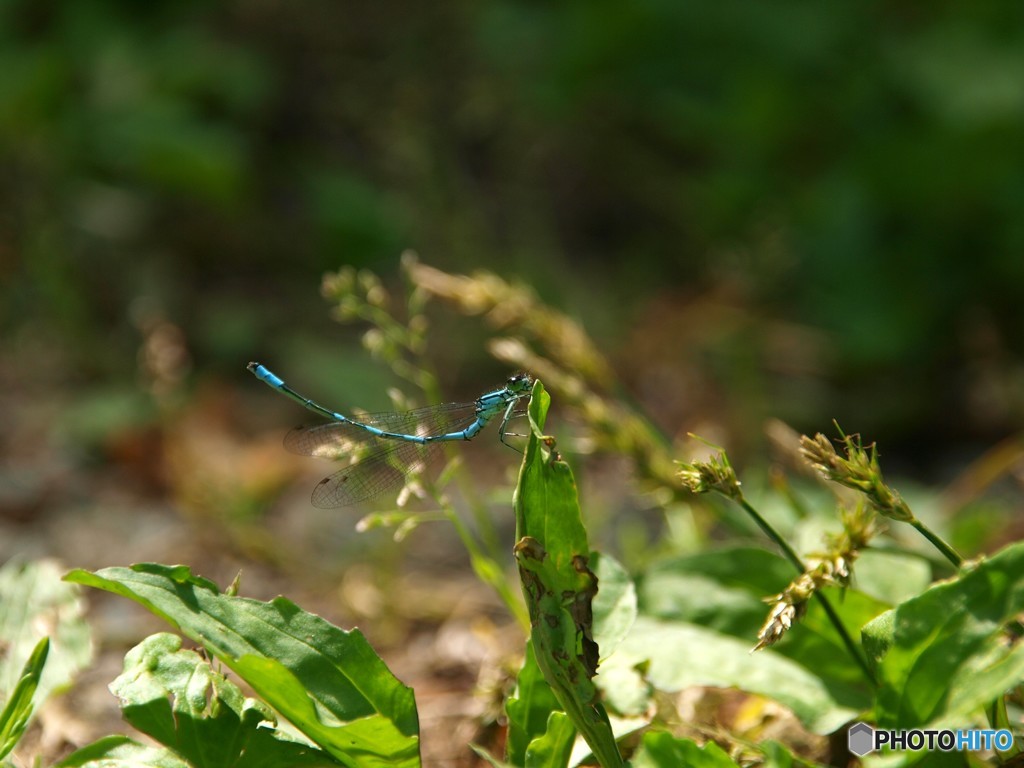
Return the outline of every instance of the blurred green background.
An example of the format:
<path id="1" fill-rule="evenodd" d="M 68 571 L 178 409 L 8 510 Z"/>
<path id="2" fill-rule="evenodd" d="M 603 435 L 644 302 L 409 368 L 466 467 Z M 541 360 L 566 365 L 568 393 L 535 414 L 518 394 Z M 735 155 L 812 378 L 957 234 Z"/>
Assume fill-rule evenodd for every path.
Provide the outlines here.
<path id="1" fill-rule="evenodd" d="M 741 445 L 757 442 L 763 418 L 776 415 L 803 430 L 828 430 L 831 419 L 884 444 L 914 472 L 978 450 L 1021 428 L 1024 410 L 1024 5 L 1003 2 L 921 3 L 558 2 L 173 2 L 6 0 L 0 6 L 0 250 L 5 401 L 61 394 L 52 415 L 104 433 L 112 422 L 145 421 L 148 406 L 138 383 L 149 365 L 173 369 L 190 388 L 214 381 L 252 388 L 243 365 L 253 356 L 279 366 L 318 398 L 385 407 L 356 330 L 333 324 L 317 292 L 321 274 L 344 265 L 367 267 L 394 283 L 401 251 L 412 247 L 426 263 L 456 272 L 485 268 L 532 285 L 545 301 L 579 319 L 618 369 L 627 391 L 669 435 L 717 423 Z M 470 395 L 504 377 L 473 333 L 442 325 L 432 342 L 454 397 Z"/>

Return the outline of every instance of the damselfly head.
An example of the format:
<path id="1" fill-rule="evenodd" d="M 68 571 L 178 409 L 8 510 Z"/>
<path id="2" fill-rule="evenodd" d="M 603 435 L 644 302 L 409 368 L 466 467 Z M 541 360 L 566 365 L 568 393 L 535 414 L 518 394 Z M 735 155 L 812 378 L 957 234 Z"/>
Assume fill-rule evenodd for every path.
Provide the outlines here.
<path id="1" fill-rule="evenodd" d="M 533 379 L 529 374 L 523 373 L 518 373 L 509 378 L 506 383 L 506 388 L 511 392 L 515 394 L 524 394 L 530 391 L 533 385 Z"/>

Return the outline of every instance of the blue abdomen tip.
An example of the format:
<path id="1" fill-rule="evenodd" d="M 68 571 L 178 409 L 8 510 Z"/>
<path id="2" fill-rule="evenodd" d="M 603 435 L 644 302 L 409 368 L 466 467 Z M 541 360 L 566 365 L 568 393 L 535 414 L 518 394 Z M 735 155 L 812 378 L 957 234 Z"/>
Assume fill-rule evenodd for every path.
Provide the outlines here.
<path id="1" fill-rule="evenodd" d="M 271 386 L 279 387 L 284 384 L 283 380 L 273 373 L 262 364 L 251 362 L 247 367 L 255 376 Z"/>

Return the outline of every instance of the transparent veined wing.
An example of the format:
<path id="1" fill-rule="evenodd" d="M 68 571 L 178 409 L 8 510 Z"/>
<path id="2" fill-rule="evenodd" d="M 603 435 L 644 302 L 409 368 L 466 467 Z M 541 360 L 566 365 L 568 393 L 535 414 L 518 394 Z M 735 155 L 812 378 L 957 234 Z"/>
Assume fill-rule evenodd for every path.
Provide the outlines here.
<path id="1" fill-rule="evenodd" d="M 468 427 L 476 420 L 474 404 L 457 403 L 431 407 L 403 413 L 390 412 L 363 414 L 352 418 L 360 423 L 390 432 L 421 437 L 458 432 Z M 289 432 L 284 439 L 284 447 L 292 453 L 332 459 L 338 459 L 355 453 L 362 446 L 375 443 L 379 439 L 356 426 L 346 422 L 331 422 L 321 425 L 297 427 Z"/>
<path id="2" fill-rule="evenodd" d="M 476 419 L 476 403 L 450 403 L 426 407 L 405 412 L 382 412 L 351 415 L 352 420 L 387 431 L 410 435 L 427 436 L 446 434 L 460 431 L 471 425 Z"/>
<path id="3" fill-rule="evenodd" d="M 421 472 L 425 467 L 431 455 L 435 453 L 437 444 L 427 444 L 390 440 L 377 440 L 375 450 L 320 481 L 313 491 L 311 501 L 315 507 L 329 509 L 351 505 L 370 499 L 401 484 L 409 475 Z"/>
<path id="4" fill-rule="evenodd" d="M 349 462 L 347 466 L 325 479 L 313 490 L 312 503 L 319 508 L 332 508 L 350 505 L 369 499 L 400 484 L 407 474 L 423 471 L 435 445 L 375 436 L 353 424 L 345 422 L 331 422 L 309 427 L 298 427 L 290 431 L 283 440 L 286 448 L 293 453 Z M 358 422 L 384 430 L 414 436 L 427 436 L 459 432 L 475 422 L 475 405 L 462 403 L 431 407 L 403 413 L 379 413 L 359 415 Z"/>

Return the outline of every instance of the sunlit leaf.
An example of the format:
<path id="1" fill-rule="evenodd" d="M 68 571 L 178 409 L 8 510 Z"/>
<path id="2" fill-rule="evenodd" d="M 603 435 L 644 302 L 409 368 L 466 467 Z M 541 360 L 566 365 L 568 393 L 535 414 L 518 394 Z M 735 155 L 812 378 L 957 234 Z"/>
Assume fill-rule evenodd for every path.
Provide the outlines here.
<path id="1" fill-rule="evenodd" d="M 564 712 L 557 711 L 550 714 L 545 733 L 531 741 L 526 751 L 525 768 L 566 768 L 571 755 L 576 734 L 576 729 L 571 720 Z"/>
<path id="2" fill-rule="evenodd" d="M 737 764 L 714 742 L 709 742 L 702 747 L 690 739 L 677 738 L 668 733 L 651 731 L 645 734 L 640 747 L 630 762 L 632 768 L 678 768 L 683 765 L 692 768 L 737 768 Z"/>
<path id="3" fill-rule="evenodd" d="M 541 433 L 550 401 L 539 380 L 535 385 L 529 411 L 531 430 L 514 498 L 517 526 L 516 560 L 531 622 L 531 639 L 538 664 L 560 704 L 604 767 L 622 764 L 611 727 L 592 680 L 597 668 L 599 650 L 593 636 L 592 600 L 598 589 L 597 579 L 589 566 L 590 552 L 580 510 L 574 478 L 568 465 L 561 460 L 552 441 Z"/>
<path id="4" fill-rule="evenodd" d="M 593 570 L 598 579 L 598 592 L 593 601 L 594 639 L 598 644 L 602 658 L 609 656 L 628 633 L 637 616 L 637 598 L 634 584 L 627 571 L 611 556 L 601 553 L 593 553 L 591 560 Z"/>
<path id="5" fill-rule="evenodd" d="M 65 578 L 129 597 L 176 626 L 243 678 L 279 713 L 335 757 L 350 766 L 419 766 L 418 721 L 412 691 L 395 679 L 358 630 L 345 632 L 281 597 L 267 603 L 221 594 L 212 582 L 193 575 L 187 567 L 146 564 L 125 568 L 109 568 L 93 573 L 76 569 Z"/>
<path id="6" fill-rule="evenodd" d="M 926 589 L 929 585 L 932 577 L 930 564 L 920 556 L 899 552 L 868 549 L 861 553 L 854 566 L 855 584 L 858 590 L 890 605 L 894 605 L 910 598 Z"/>
<path id="7" fill-rule="evenodd" d="M 181 649 L 181 637 L 163 632 L 148 638 L 126 654 L 124 672 L 109 687 L 120 700 L 125 719 L 135 727 L 171 749 L 195 768 L 216 768 L 227 765 L 243 768 L 259 768 L 277 765 L 310 766 L 338 765 L 327 754 L 308 744 L 298 742 L 277 730 L 275 716 L 265 704 L 243 695 L 238 687 L 212 668 L 209 662 L 197 653 Z"/>
<path id="8" fill-rule="evenodd" d="M 188 763 L 167 749 L 143 745 L 125 736 L 108 736 L 76 751 L 57 764 L 56 768 L 192 768 Z"/>
<path id="9" fill-rule="evenodd" d="M 657 563 L 637 581 L 642 613 L 667 620 L 702 626 L 736 638 L 752 646 L 769 610 L 765 598 L 783 589 L 796 575 L 792 565 L 776 554 L 752 548 L 736 547 L 678 557 Z M 783 642 L 773 648 L 774 653 L 787 657 L 816 677 L 832 699 L 844 708 L 861 709 L 870 706 L 872 692 L 859 667 L 851 658 L 847 648 L 817 601 L 811 601 L 803 618 L 786 635 Z M 827 592 L 838 597 L 832 601 L 835 613 L 851 633 L 883 611 L 886 605 L 853 589 L 833 590 Z"/>
<path id="10" fill-rule="evenodd" d="M 969 722 L 982 706 L 1024 681 L 1024 643 L 1006 644 L 1002 627 L 1024 611 L 1024 542 L 1017 542 L 952 579 L 935 586 L 897 607 L 891 618 L 891 637 L 886 641 L 884 624 L 876 629 L 875 645 L 888 648 L 879 665 L 880 686 L 875 711 L 879 726 L 909 728 L 930 724 L 936 727 L 953 727 Z"/>
<path id="11" fill-rule="evenodd" d="M 768 610 L 762 598 L 781 591 L 795 576 L 794 567 L 780 556 L 762 549 L 747 547 L 733 547 L 674 557 L 655 563 L 638 578 L 637 589 L 641 612 L 646 615 L 666 619 L 673 619 L 701 625 L 740 637 L 755 638 Z"/>
<path id="12" fill-rule="evenodd" d="M 610 658 L 602 662 L 602 674 L 595 680 L 613 704 L 616 700 L 615 685 L 620 678 L 645 680 L 661 691 L 676 692 L 692 686 L 732 687 L 774 699 L 788 706 L 807 727 L 817 733 L 829 733 L 854 716 L 858 710 L 843 705 L 832 697 L 829 690 L 813 672 L 769 649 L 751 655 L 751 644 L 701 627 L 640 617 L 629 635 Z"/>

